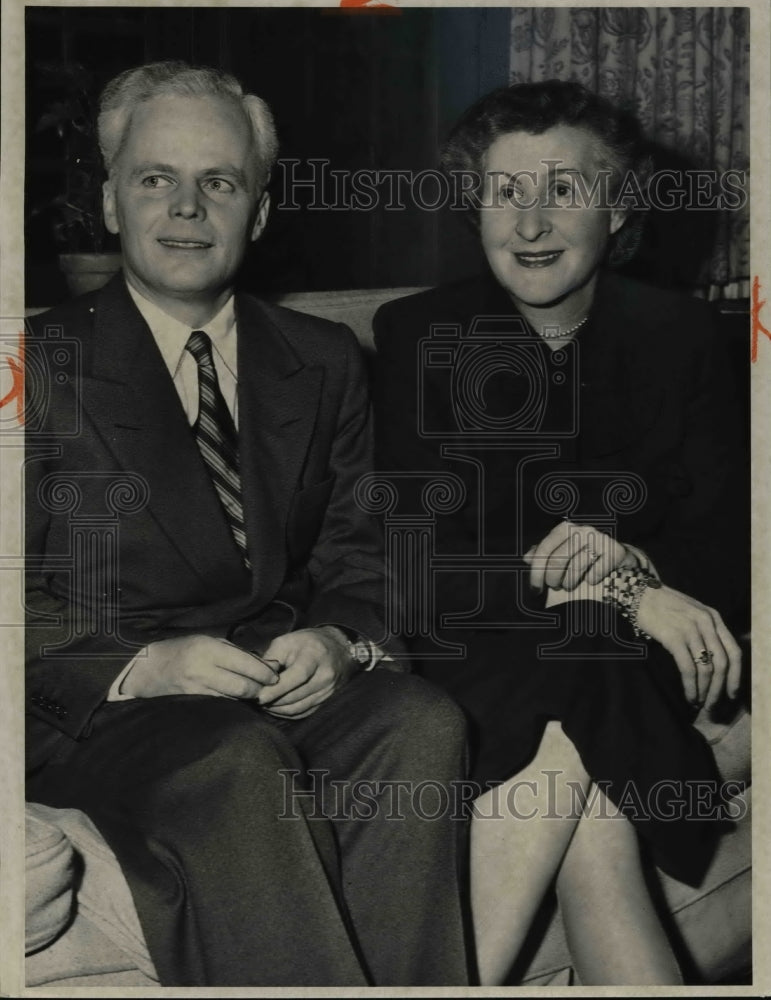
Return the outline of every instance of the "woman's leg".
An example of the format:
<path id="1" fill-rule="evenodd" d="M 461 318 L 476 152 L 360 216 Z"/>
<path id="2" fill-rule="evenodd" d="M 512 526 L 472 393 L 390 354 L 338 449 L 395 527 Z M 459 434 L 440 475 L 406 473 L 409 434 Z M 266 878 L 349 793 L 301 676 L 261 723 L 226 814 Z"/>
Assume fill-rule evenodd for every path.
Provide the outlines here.
<path id="1" fill-rule="evenodd" d="M 479 976 L 482 985 L 495 985 L 503 982 L 526 937 L 537 911 L 559 868 L 582 813 L 582 804 L 578 789 L 586 791 L 590 781 L 573 744 L 564 734 L 559 722 L 549 722 L 546 727 L 538 752 L 528 767 L 500 787 L 489 791 L 476 800 L 471 827 L 471 901 Z"/>
<path id="2" fill-rule="evenodd" d="M 582 985 L 676 985 L 682 983 L 681 973 L 664 930 L 656 914 L 642 871 L 637 834 L 631 822 L 620 815 L 597 787 L 593 785 L 589 801 L 593 803 L 578 823 L 559 871 L 557 889 L 567 939 L 575 969 Z"/>
<path id="3" fill-rule="evenodd" d="M 557 722 L 550 722 L 532 764 L 507 782 L 477 799 L 471 827 L 471 899 L 479 976 L 482 985 L 502 984 L 524 942 L 537 911 L 555 876 L 566 934 L 576 972 L 584 985 L 674 985 L 682 982 L 680 971 L 650 898 L 643 875 L 636 832 L 629 821 L 621 817 L 595 786 L 585 800 L 593 806 L 584 814 L 581 792 L 586 794 L 591 782 L 573 745 Z"/>

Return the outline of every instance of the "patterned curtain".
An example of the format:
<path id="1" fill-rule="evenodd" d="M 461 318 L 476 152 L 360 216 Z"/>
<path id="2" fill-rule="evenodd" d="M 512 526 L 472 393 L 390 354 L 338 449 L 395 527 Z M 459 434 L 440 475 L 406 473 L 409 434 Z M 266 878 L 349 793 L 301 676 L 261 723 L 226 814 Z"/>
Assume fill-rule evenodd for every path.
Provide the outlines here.
<path id="1" fill-rule="evenodd" d="M 701 169 L 749 171 L 749 8 L 617 8 L 512 8 L 510 75 L 513 83 L 553 79 L 576 80 L 607 98 L 636 112 L 652 141 L 665 148 L 687 154 Z M 748 206 L 719 214 L 714 250 L 699 279 L 711 297 L 745 297 L 749 295 L 749 211 Z"/>

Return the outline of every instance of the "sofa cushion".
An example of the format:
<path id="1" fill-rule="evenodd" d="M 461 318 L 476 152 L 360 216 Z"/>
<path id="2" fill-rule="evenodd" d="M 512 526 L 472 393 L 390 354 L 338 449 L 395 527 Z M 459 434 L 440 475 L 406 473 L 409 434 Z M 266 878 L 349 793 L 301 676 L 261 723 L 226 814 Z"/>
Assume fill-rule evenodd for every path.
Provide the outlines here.
<path id="1" fill-rule="evenodd" d="M 138 967 L 133 957 L 117 945 L 94 923 L 79 912 L 65 931 L 50 946 L 27 956 L 25 963 L 25 981 L 27 987 L 37 987 L 45 985 L 73 987 L 80 985 L 95 986 L 157 986 L 157 978 L 145 975 Z"/>
<path id="2" fill-rule="evenodd" d="M 711 746 L 719 772 L 725 782 L 749 783 L 751 776 L 751 714 L 741 706 L 734 715 L 725 720 L 715 720 L 702 711 L 693 723 Z"/>

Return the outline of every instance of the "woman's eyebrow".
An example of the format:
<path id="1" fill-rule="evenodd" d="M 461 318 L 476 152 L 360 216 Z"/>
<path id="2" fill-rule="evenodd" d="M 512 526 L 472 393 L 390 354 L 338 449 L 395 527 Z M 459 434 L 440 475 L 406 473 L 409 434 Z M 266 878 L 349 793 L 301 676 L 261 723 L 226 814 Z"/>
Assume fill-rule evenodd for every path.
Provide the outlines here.
<path id="1" fill-rule="evenodd" d="M 549 174 L 553 176 L 557 174 L 569 174 L 583 176 L 583 172 L 580 168 L 567 166 L 549 166 Z"/>
<path id="2" fill-rule="evenodd" d="M 537 172 L 523 169 L 511 171 L 504 170 L 488 171 L 488 175 L 492 177 L 501 177 L 505 183 L 512 181 L 518 181 L 523 178 L 533 180 L 537 180 Z"/>
<path id="3" fill-rule="evenodd" d="M 517 181 L 521 178 L 536 179 L 538 175 L 538 171 L 534 169 L 521 169 L 512 171 L 504 170 L 486 171 L 491 176 L 500 176 L 507 182 L 513 180 Z M 563 166 L 562 161 L 544 160 L 541 164 L 546 167 L 550 176 L 563 173 L 584 176 L 584 171 L 580 167 L 567 166 Z"/>

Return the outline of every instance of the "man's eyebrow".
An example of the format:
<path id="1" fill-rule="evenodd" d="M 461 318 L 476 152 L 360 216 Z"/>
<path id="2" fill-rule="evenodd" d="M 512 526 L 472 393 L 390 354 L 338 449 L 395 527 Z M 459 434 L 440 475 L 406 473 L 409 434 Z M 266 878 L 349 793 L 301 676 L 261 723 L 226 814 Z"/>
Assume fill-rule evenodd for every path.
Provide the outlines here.
<path id="1" fill-rule="evenodd" d="M 223 176 L 232 178 L 244 187 L 248 186 L 248 179 L 244 170 L 231 164 L 224 164 L 204 169 L 201 173 L 201 177 Z M 160 173 L 176 175 L 179 169 L 169 164 L 148 161 L 137 165 L 130 171 L 130 177 L 135 178 L 141 175 Z"/>
<path id="2" fill-rule="evenodd" d="M 248 181 L 247 176 L 244 170 L 234 165 L 224 164 L 224 165 L 208 168 L 202 171 L 202 176 L 206 177 L 219 176 L 232 177 L 243 186 L 247 186 Z"/>
<path id="3" fill-rule="evenodd" d="M 161 163 L 148 161 L 137 165 L 131 169 L 129 176 L 133 178 L 142 174 L 149 173 L 176 173 L 176 169 L 172 165 Z"/>

